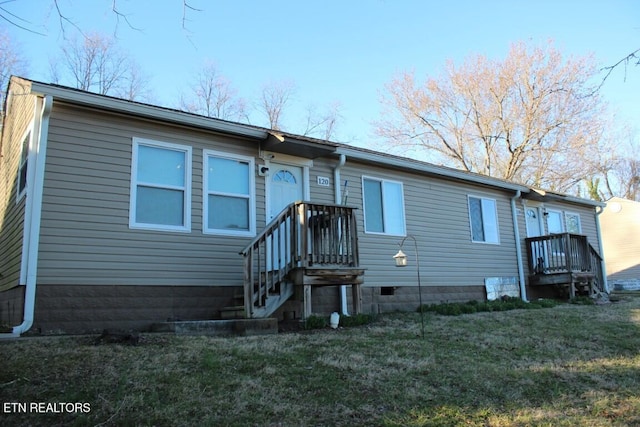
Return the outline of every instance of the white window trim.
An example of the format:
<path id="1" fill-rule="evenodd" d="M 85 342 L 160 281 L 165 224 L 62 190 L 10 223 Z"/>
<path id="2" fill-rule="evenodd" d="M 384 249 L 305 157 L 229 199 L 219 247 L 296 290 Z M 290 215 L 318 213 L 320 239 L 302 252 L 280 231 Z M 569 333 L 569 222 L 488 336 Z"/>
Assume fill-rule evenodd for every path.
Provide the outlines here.
<path id="1" fill-rule="evenodd" d="M 467 194 L 467 207 L 471 242 L 474 243 L 492 245 L 500 245 L 500 229 L 498 213 L 498 206 L 497 199 L 489 197 L 483 195 L 471 194 Z M 474 240 L 473 235 L 473 223 L 471 215 L 471 211 L 470 200 L 472 198 L 480 199 L 482 204 L 482 200 L 490 200 L 494 202 L 496 235 L 497 241 L 486 241 L 486 232 L 484 220 L 483 216 L 483 232 L 485 235 L 485 241 L 478 240 Z"/>
<path id="2" fill-rule="evenodd" d="M 403 182 L 389 179 L 363 175 L 361 178 L 362 200 L 363 210 L 363 226 L 365 234 L 392 236 L 402 237 L 406 236 L 406 208 L 404 196 L 404 187 Z M 367 217 L 364 190 L 364 181 L 367 180 L 377 181 L 382 183 L 386 182 L 400 185 L 402 208 L 402 233 L 379 232 L 375 231 L 368 231 L 366 228 L 367 221 L 366 220 Z M 383 211 L 383 227 L 387 230 L 387 222 L 385 214 L 385 204 L 384 185 L 381 185 L 381 194 L 383 205 L 382 207 Z"/>
<path id="3" fill-rule="evenodd" d="M 191 232 L 191 226 L 192 174 L 192 146 L 134 137 L 132 140 L 132 158 L 131 177 L 130 198 L 129 227 L 132 229 L 138 229 L 160 231 L 183 232 Z M 141 145 L 165 149 L 180 151 L 185 153 L 185 187 L 173 188 L 184 191 L 184 225 L 180 226 L 140 223 L 136 222 L 137 184 L 138 147 Z"/>
<path id="4" fill-rule="evenodd" d="M 203 193 L 202 197 L 203 209 L 203 213 L 202 230 L 203 234 L 212 235 L 238 236 L 241 237 L 254 237 L 256 234 L 256 213 L 255 170 L 255 160 L 253 157 L 206 149 L 203 152 Z M 209 156 L 240 161 L 245 161 L 249 163 L 248 173 L 249 177 L 249 231 L 235 230 L 229 230 L 213 229 L 208 227 L 208 214 L 209 210 L 208 197 L 208 162 Z"/>
<path id="5" fill-rule="evenodd" d="M 567 216 L 569 215 L 576 216 L 578 219 L 578 226 L 579 230 L 578 230 L 577 234 L 582 234 L 582 223 L 580 214 L 578 212 L 568 211 L 564 211 L 564 224 L 565 230 L 568 230 L 567 223 L 568 221 Z"/>
<path id="6" fill-rule="evenodd" d="M 31 123 L 20 140 L 20 150 L 16 179 L 16 203 L 18 203 L 24 198 L 27 193 L 27 189 L 30 184 L 29 181 L 29 173 L 30 167 L 33 163 L 32 159 L 33 131 L 33 123 Z M 26 165 L 27 169 L 27 174 L 25 177 L 25 183 L 24 188 L 20 192 L 20 186 L 21 168 Z M 22 162 L 24 147 L 24 142 L 27 137 L 30 139 L 26 147 L 27 151 L 24 162 Z"/>

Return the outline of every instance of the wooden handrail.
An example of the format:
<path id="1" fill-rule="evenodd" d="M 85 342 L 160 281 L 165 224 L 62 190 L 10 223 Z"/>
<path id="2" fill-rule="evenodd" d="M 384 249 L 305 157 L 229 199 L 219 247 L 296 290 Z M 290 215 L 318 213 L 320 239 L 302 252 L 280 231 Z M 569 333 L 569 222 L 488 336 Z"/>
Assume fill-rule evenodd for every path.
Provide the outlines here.
<path id="1" fill-rule="evenodd" d="M 240 253 L 244 258 L 244 281 L 245 317 L 252 317 L 255 308 L 264 307 L 270 294 L 277 293 L 280 284 L 294 268 L 321 267 L 325 266 L 340 267 L 355 267 L 359 265 L 355 208 L 341 205 L 296 202 L 289 205 L 264 228 Z"/>
<path id="2" fill-rule="evenodd" d="M 532 274 L 548 274 L 568 272 L 582 272 L 593 273 L 600 269 L 601 257 L 589 242 L 586 236 L 578 234 L 568 233 L 550 234 L 549 235 L 526 238 L 527 253 L 529 264 L 529 269 Z"/>

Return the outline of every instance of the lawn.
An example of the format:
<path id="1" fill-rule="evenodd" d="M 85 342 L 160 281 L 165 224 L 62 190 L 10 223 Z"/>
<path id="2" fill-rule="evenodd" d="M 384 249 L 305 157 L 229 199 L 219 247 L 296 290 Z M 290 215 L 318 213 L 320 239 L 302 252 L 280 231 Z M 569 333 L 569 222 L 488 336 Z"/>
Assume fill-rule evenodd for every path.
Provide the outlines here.
<path id="1" fill-rule="evenodd" d="M 619 426 L 640 425 L 640 296 L 622 295 L 619 302 L 603 305 L 581 305 L 563 304 L 549 308 L 445 316 L 429 312 L 424 314 L 425 335 L 422 339 L 419 313 L 385 314 L 366 326 L 293 332 L 267 336 L 220 338 L 142 334 L 139 345 L 94 344 L 95 337 L 35 337 L 0 343 L 0 397 L 2 425 L 197 426 L 565 426 Z"/>

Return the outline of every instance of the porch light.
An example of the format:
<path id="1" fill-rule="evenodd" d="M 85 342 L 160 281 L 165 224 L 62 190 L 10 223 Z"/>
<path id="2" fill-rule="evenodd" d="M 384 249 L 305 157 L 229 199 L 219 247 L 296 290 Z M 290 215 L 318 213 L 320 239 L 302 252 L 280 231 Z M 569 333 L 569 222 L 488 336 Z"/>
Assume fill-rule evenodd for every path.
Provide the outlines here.
<path id="1" fill-rule="evenodd" d="M 397 254 L 392 258 L 394 258 L 396 263 L 396 267 L 406 267 L 407 265 L 407 255 L 400 249 Z"/>
<path id="2" fill-rule="evenodd" d="M 413 240 L 414 244 L 416 261 L 417 275 L 418 286 L 419 294 L 419 309 L 421 320 L 421 332 L 423 340 L 424 338 L 424 315 L 422 299 L 421 281 L 420 272 L 420 265 L 419 258 L 417 241 L 414 236 L 410 235 L 405 236 L 399 244 L 400 248 L 397 254 L 393 256 L 397 267 L 406 267 L 408 264 L 408 258 L 406 254 L 402 251 L 403 246 L 405 242 L 408 238 Z"/>

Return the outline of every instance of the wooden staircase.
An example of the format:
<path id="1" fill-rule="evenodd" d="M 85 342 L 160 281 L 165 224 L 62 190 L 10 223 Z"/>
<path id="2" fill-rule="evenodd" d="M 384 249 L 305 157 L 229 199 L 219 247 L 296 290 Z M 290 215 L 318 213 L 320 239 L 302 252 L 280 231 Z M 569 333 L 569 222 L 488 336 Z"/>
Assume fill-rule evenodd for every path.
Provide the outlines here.
<path id="1" fill-rule="evenodd" d="M 311 287 L 318 286 L 352 285 L 354 313 L 361 313 L 361 295 L 360 286 L 363 282 L 364 270 L 359 267 L 356 219 L 353 207 L 302 202 L 296 202 L 286 207 L 240 254 L 244 259 L 244 290 L 242 310 L 239 309 L 240 305 L 222 311 L 220 315 L 237 315 L 242 314 L 247 318 L 260 318 L 270 316 L 285 302 L 295 294 L 296 287 L 301 287 L 303 298 L 303 319 L 311 315 Z"/>
<path id="2" fill-rule="evenodd" d="M 529 264 L 529 284 L 533 286 L 552 285 L 560 289 L 572 299 L 579 295 L 595 296 L 600 293 L 605 291 L 602 263 L 603 259 L 593 246 L 588 241 L 587 236 L 569 233 L 561 233 L 549 235 L 527 238 L 526 241 Z"/>

